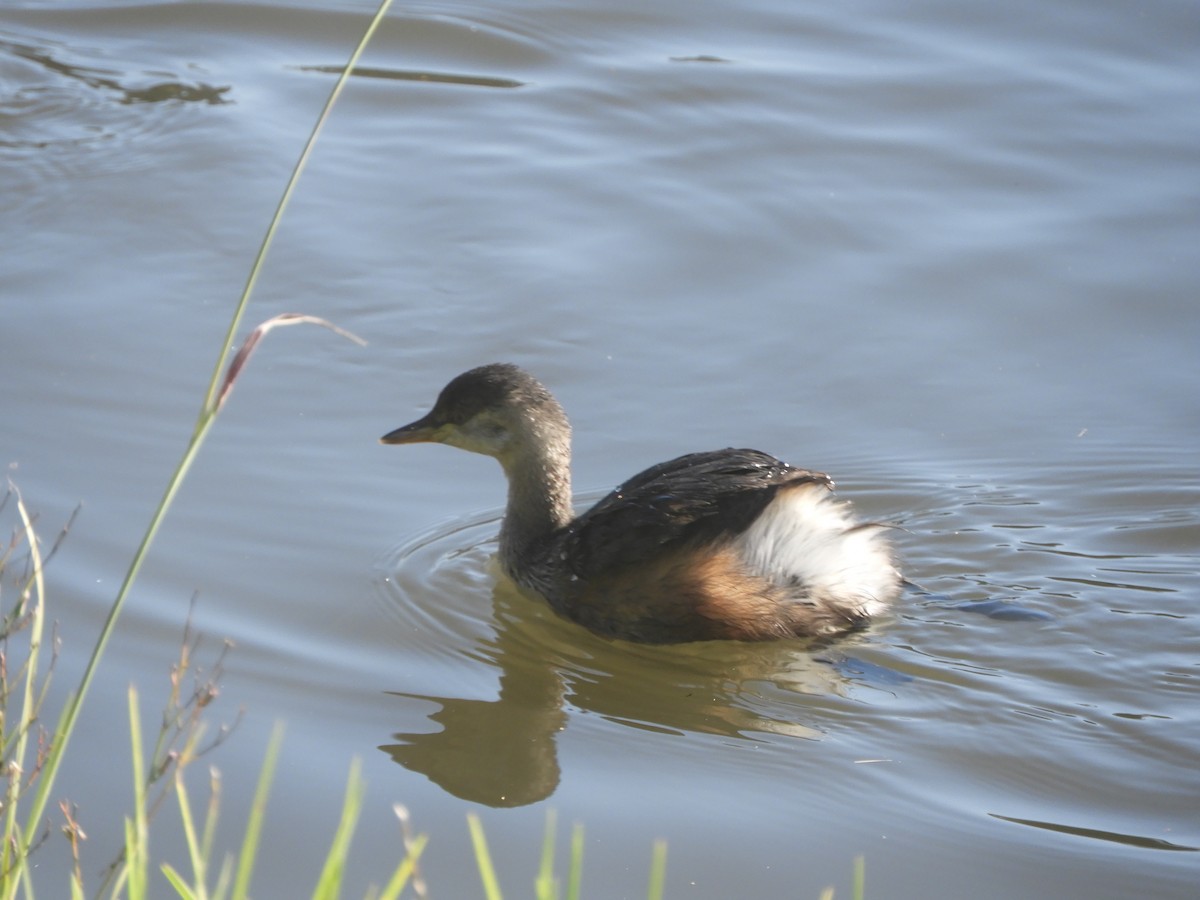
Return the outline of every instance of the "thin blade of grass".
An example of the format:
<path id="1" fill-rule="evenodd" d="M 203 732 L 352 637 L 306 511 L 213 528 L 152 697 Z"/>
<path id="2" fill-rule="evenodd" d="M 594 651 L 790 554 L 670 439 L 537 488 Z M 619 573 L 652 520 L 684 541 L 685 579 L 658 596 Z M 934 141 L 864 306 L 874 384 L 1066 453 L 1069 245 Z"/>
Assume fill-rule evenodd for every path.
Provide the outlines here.
<path id="1" fill-rule="evenodd" d="M 336 900 L 339 892 L 351 840 L 361 812 L 362 801 L 365 791 L 361 776 L 361 761 L 356 758 L 351 765 L 346 789 L 342 815 L 313 896 L 314 900 Z"/>
<path id="2" fill-rule="evenodd" d="M 132 684 L 128 691 L 128 698 L 131 747 L 131 757 L 134 785 L 134 810 L 132 822 L 127 820 L 126 851 L 126 868 L 128 875 L 128 893 L 130 900 L 140 900 L 145 896 L 148 865 L 148 834 L 146 816 L 145 789 L 146 783 L 140 714 L 137 690 Z"/>
<path id="3" fill-rule="evenodd" d="M 414 896 L 419 900 L 428 900 L 427 887 L 423 878 L 419 864 L 419 859 L 413 855 L 417 846 L 417 842 L 412 832 L 410 817 L 407 808 L 400 804 L 393 804 L 393 811 L 400 823 L 403 842 L 406 850 L 413 862 L 411 876 L 411 880 Z M 421 846 L 424 846 L 424 836 L 419 836 L 422 840 Z"/>
<path id="4" fill-rule="evenodd" d="M 473 848 L 485 895 L 488 900 L 502 900 L 502 896 L 488 849 L 481 821 L 476 813 L 468 813 L 467 817 Z"/>
<path id="5" fill-rule="evenodd" d="M 379 896 L 378 900 L 396 900 L 407 885 L 415 870 L 421 854 L 427 844 L 427 835 L 419 835 L 408 844 L 405 857 L 397 868 Z"/>
<path id="6" fill-rule="evenodd" d="M 38 687 L 40 650 L 44 631 L 44 589 L 43 564 L 39 542 L 32 519 L 18 489 L 9 481 L 9 491 L 16 496 L 16 506 L 28 547 L 32 572 L 28 581 L 22 588 L 19 604 L 30 618 L 28 650 L 26 654 L 20 718 L 15 727 L 16 738 L 10 754 L 6 752 L 9 767 L 5 806 L 4 834 L 6 838 L 4 856 L 4 873 L 15 867 L 23 867 L 34 840 L 34 829 L 27 829 L 22 833 L 17 820 L 29 736 L 38 719 L 40 703 L 45 691 Z M 10 882 L 14 891 L 18 882 L 15 878 Z M 5 729 L 13 727 L 6 720 Z M 10 848 L 14 838 L 17 845 Z"/>
<path id="7" fill-rule="evenodd" d="M 170 481 L 132 560 L 95 643 L 77 689 L 70 697 L 61 721 L 61 727 L 53 736 L 35 795 L 26 819 L 24 839 L 27 845 L 31 841 L 43 814 L 64 753 L 68 745 L 100 660 L 110 639 L 121 610 L 164 518 L 197 454 L 205 436 L 214 419 L 210 416 L 201 423 Z"/>
<path id="8" fill-rule="evenodd" d="M 232 855 L 226 854 L 223 858 L 221 867 L 216 884 L 210 896 L 218 900 L 223 900 L 227 896 L 232 883 L 234 868 L 234 861 Z"/>
<path id="9" fill-rule="evenodd" d="M 665 882 L 667 847 L 666 840 L 655 840 L 653 852 L 650 876 L 647 893 L 648 900 L 662 900 L 665 887 Z"/>
<path id="10" fill-rule="evenodd" d="M 282 723 L 276 723 L 270 737 L 252 802 L 240 851 L 237 869 L 232 896 L 233 900 L 245 900 L 254 868 L 266 810 L 267 800 L 282 742 L 284 730 Z"/>
<path id="11" fill-rule="evenodd" d="M 161 870 L 168 881 L 183 900 L 199 900 L 183 878 L 169 863 L 162 863 Z"/>
<path id="12" fill-rule="evenodd" d="M 196 893 L 203 898 L 206 874 L 205 869 L 206 862 L 200 841 L 197 835 L 187 787 L 182 775 L 182 768 L 176 767 L 174 775 L 176 796 L 193 873 L 193 881 Z"/>
<path id="13" fill-rule="evenodd" d="M 22 865 L 20 873 L 20 878 L 21 884 L 24 890 L 24 897 L 33 899 L 34 892 L 31 873 L 32 867 L 27 865 Z"/>
<path id="14" fill-rule="evenodd" d="M 554 874 L 554 860 L 557 820 L 556 811 L 548 808 L 546 816 L 546 821 L 540 865 L 538 874 L 535 880 L 535 893 L 538 900 L 556 900 L 557 890 L 556 880 Z"/>
<path id="15" fill-rule="evenodd" d="M 568 875 L 567 900 L 580 900 L 581 892 L 584 846 L 584 826 L 580 823 L 576 823 L 573 829 L 571 845 L 570 864 Z"/>
<path id="16" fill-rule="evenodd" d="M 292 171 L 265 234 L 232 317 L 219 353 L 192 437 L 155 510 L 104 622 L 76 691 L 71 696 L 63 722 L 63 731 L 56 733 L 46 756 L 20 839 L 22 848 L 31 845 L 45 810 L 65 752 L 97 669 L 122 608 L 160 526 L 215 419 L 217 399 L 227 358 L 282 217 L 323 127 L 367 45 L 384 19 L 391 5 L 391 0 L 382 0 L 331 92 Z"/>
<path id="17" fill-rule="evenodd" d="M 132 900 L 142 900 L 145 896 L 145 880 L 141 855 L 144 844 L 138 836 L 136 824 L 133 819 L 126 817 L 125 822 L 126 846 L 126 861 L 113 896 L 120 896 L 119 892 L 122 886 L 126 888 L 128 897 Z"/>
<path id="18" fill-rule="evenodd" d="M 201 853 L 206 861 L 211 860 L 213 856 L 213 849 L 217 824 L 219 819 L 219 813 L 222 790 L 222 783 L 219 771 L 214 767 L 210 767 L 210 790 L 208 806 L 206 811 L 204 831 L 201 841 Z"/>
<path id="19" fill-rule="evenodd" d="M 859 854 L 854 861 L 854 866 L 852 886 L 852 894 L 853 900 L 864 900 L 865 894 L 865 857 Z"/>

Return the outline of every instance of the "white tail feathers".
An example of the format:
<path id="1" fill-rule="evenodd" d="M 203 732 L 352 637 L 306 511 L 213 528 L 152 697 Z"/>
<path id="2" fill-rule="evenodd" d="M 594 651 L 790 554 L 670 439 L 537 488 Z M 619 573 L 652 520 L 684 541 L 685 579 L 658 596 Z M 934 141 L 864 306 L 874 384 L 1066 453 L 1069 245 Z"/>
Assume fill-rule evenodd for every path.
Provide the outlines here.
<path id="1" fill-rule="evenodd" d="M 783 489 L 733 545 L 750 570 L 786 587 L 795 586 L 796 600 L 837 608 L 852 616 L 874 616 L 885 610 L 899 591 L 901 580 L 889 544 L 882 533 L 886 526 L 858 522 L 847 502 L 837 500 L 826 486 L 814 484 L 803 484 Z"/>

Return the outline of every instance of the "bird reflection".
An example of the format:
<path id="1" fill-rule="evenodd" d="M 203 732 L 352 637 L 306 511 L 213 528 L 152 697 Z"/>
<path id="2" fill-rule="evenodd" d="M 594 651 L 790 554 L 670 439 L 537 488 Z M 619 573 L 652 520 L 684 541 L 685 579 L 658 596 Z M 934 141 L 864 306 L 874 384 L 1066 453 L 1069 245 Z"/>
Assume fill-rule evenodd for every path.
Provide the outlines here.
<path id="1" fill-rule="evenodd" d="M 550 796 L 558 785 L 560 774 L 554 737 L 566 724 L 562 680 L 552 666 L 535 664 L 505 650 L 507 629 L 502 628 L 490 652 L 501 671 L 499 696 L 493 701 L 392 692 L 392 696 L 432 702 L 441 708 L 428 717 L 443 730 L 424 734 L 397 733 L 392 737 L 401 742 L 380 747 L 405 768 L 423 774 L 455 797 L 494 807 L 514 807 L 533 803 Z"/>
<path id="2" fill-rule="evenodd" d="M 560 772 L 556 754 L 555 733 L 565 725 L 566 715 L 562 708 L 529 706 L 511 678 L 503 680 L 499 698 L 493 701 L 435 697 L 395 692 L 397 696 L 440 703 L 441 708 L 429 718 L 443 727 L 439 733 L 394 735 L 399 742 L 381 748 L 407 769 L 422 773 L 451 794 L 468 801 L 494 807 L 512 807 L 530 804 L 549 797 L 558 785 Z"/>
<path id="3" fill-rule="evenodd" d="M 845 693 L 851 681 L 818 648 L 795 641 L 766 644 L 716 642 L 654 647 L 605 640 L 557 617 L 500 577 L 493 594 L 495 635 L 480 640 L 475 650 L 499 670 L 499 694 L 493 701 L 389 691 L 390 696 L 433 703 L 440 707 L 428 717 L 442 729 L 431 733 L 398 733 L 381 749 L 408 770 L 420 772 L 455 797 L 496 808 L 527 805 L 551 796 L 561 779 L 555 739 L 567 724 L 568 707 L 601 715 L 609 721 L 640 729 L 678 734 L 703 733 L 756 741 L 771 733 L 818 740 L 823 732 L 795 718 L 815 711 L 792 701 L 795 694 L 835 698 Z"/>

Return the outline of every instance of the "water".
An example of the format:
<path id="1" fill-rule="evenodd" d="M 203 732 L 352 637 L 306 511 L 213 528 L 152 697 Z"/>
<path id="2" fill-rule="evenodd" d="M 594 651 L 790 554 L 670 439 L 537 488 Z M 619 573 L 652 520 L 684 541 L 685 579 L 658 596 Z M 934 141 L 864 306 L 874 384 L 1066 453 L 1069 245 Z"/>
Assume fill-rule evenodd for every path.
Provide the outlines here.
<path id="1" fill-rule="evenodd" d="M 1196 563 L 1200 542 L 1200 313 L 1197 302 L 1196 10 L 1157 2 L 1108 12 L 1082 2 L 987 9 L 948 3 L 809 8 L 763 3 L 547 6 L 435 1 L 394 10 L 329 124 L 281 229 L 249 318 L 296 310 L 326 317 L 370 340 L 365 351 L 316 328 L 272 333 L 238 387 L 162 533 L 111 647 L 57 794 L 78 803 L 90 873 L 111 859 L 128 805 L 125 686 L 137 682 L 148 714 L 163 694 L 192 592 L 208 648 L 235 642 L 214 716 L 246 720 L 212 757 L 225 781 L 224 845 L 234 846 L 272 722 L 288 724 L 255 891 L 264 897 L 305 894 L 330 838 L 351 758 L 362 758 L 370 787 L 351 880 L 356 891 L 382 876 L 399 850 L 391 804 L 402 801 L 432 838 L 425 870 L 437 896 L 477 896 L 463 814 L 481 809 L 503 882 L 519 893 L 534 873 L 546 807 L 586 826 L 585 891 L 607 897 L 642 895 L 654 838 L 669 840 L 668 896 L 815 896 L 828 884 L 846 893 L 855 855 L 865 855 L 869 896 L 1194 897 L 1199 879 Z M 339 66 L 367 21 L 369 4 L 15 4 L 0 10 L 0 285 L 5 411 L 0 456 L 49 533 L 82 501 L 84 510 L 48 574 L 63 643 L 55 692 L 69 689 L 188 433 L 231 309 L 283 184 Z M 378 447 L 376 436 L 415 417 L 457 371 L 500 358 L 524 364 L 555 389 L 575 423 L 577 488 L 586 501 L 647 465 L 688 450 L 750 445 L 831 474 L 864 514 L 896 522 L 906 574 L 921 586 L 870 632 L 817 651 L 789 645 L 651 648 L 605 643 L 494 587 L 488 569 L 504 487 L 494 462 L 440 447 Z M 50 894 L 65 882 L 66 849 L 55 837 L 37 871 Z M 154 846 L 182 867 L 179 836 L 166 826 Z"/>

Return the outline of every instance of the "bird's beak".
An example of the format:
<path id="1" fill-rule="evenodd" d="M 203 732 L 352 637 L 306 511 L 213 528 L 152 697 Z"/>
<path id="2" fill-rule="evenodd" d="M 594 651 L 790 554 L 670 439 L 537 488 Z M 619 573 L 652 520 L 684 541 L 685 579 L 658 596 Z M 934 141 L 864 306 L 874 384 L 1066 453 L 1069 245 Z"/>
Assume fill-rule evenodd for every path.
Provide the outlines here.
<path id="1" fill-rule="evenodd" d="M 381 444 L 406 444 L 422 442 L 441 442 L 442 426 L 431 421 L 430 416 L 426 415 L 420 419 L 396 429 L 379 438 Z"/>

